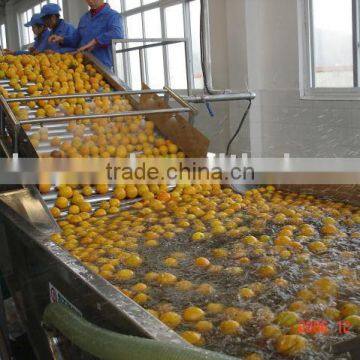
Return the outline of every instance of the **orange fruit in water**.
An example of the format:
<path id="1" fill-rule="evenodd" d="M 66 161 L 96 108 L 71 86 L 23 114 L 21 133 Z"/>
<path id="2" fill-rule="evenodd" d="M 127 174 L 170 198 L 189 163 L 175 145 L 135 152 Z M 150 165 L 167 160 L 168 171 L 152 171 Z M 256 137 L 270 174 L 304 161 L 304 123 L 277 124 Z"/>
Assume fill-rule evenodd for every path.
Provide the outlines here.
<path id="1" fill-rule="evenodd" d="M 326 235 L 333 235 L 337 233 L 338 231 L 338 230 L 335 225 L 331 224 L 327 224 L 325 225 L 321 228 L 321 232 Z"/>
<path id="2" fill-rule="evenodd" d="M 181 337 L 189 343 L 193 345 L 202 345 L 203 342 L 201 334 L 198 333 L 193 331 L 184 331 L 181 335 Z"/>

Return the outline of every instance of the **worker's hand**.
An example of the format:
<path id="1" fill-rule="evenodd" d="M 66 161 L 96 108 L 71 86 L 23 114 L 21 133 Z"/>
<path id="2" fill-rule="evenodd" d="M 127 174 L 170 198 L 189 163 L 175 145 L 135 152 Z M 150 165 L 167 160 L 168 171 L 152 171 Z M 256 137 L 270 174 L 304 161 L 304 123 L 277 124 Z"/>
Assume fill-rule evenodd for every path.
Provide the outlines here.
<path id="1" fill-rule="evenodd" d="M 35 46 L 34 48 L 33 46 L 28 49 L 28 50 L 30 53 L 34 53 L 36 51 Z"/>
<path id="2" fill-rule="evenodd" d="M 78 49 L 77 52 L 92 51 L 98 44 L 97 40 L 95 39 L 92 40 L 87 44 Z"/>
<path id="3" fill-rule="evenodd" d="M 55 54 L 55 51 L 54 51 L 50 49 L 46 50 L 43 52 L 46 54 Z"/>
<path id="4" fill-rule="evenodd" d="M 60 36 L 56 35 L 51 35 L 48 40 L 49 43 L 62 43 L 64 40 L 64 38 Z"/>

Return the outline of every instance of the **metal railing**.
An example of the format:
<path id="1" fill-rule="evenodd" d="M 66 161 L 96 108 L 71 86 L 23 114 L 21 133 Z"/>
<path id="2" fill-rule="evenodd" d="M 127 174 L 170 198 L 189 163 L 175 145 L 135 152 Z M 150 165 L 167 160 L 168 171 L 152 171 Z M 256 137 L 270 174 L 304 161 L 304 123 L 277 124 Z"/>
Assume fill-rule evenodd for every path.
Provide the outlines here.
<path id="1" fill-rule="evenodd" d="M 122 78 L 119 75 L 119 65 L 118 54 L 126 54 L 133 51 L 139 51 L 140 67 L 140 72 L 141 82 L 146 83 L 146 79 L 145 52 L 146 49 L 160 46 L 165 47 L 172 44 L 184 43 L 186 66 L 187 95 L 181 97 L 189 103 L 200 103 L 213 102 L 253 100 L 256 98 L 256 94 L 250 91 L 246 92 L 221 92 L 213 94 L 192 95 L 192 78 L 193 74 L 189 42 L 186 38 L 144 38 L 142 39 L 121 39 L 113 40 L 112 44 L 115 69 L 115 72 L 118 78 Z M 131 74 L 131 65 L 128 56 L 123 57 L 124 79 L 125 83 L 130 84 Z M 165 86 L 168 87 L 169 85 L 166 81 L 167 77 L 166 75 L 169 70 L 167 62 L 164 62 L 164 72 Z M 132 43 L 138 44 L 141 43 L 144 45 L 129 47 L 127 46 Z M 123 44 L 123 49 L 117 49 L 117 44 Z"/>
<path id="2" fill-rule="evenodd" d="M 136 90 L 118 91 L 103 93 L 72 94 L 64 95 L 29 96 L 18 98 L 14 98 L 8 99 L 0 94 L 0 135 L 5 135 L 5 116 L 13 131 L 12 142 L 13 150 L 13 154 L 18 154 L 19 148 L 19 131 L 23 125 L 34 124 L 39 124 L 43 126 L 45 124 L 69 122 L 79 120 L 93 120 L 107 118 L 116 118 L 132 116 L 141 116 L 161 114 L 174 114 L 186 113 L 190 115 L 195 115 L 198 110 L 182 99 L 179 95 L 169 88 L 166 87 L 162 90 Z M 26 118 L 21 120 L 17 119 L 9 104 L 17 102 L 24 103 L 32 101 L 79 98 L 89 99 L 99 97 L 129 96 L 138 95 L 165 95 L 167 100 L 171 99 L 182 107 L 149 109 L 140 109 L 110 113 L 65 116 L 43 117 Z"/>
<path id="3" fill-rule="evenodd" d="M 147 83 L 147 76 L 145 58 L 146 54 L 145 53 L 146 49 L 157 47 L 164 47 L 180 43 L 184 44 L 186 71 L 187 92 L 190 96 L 192 85 L 192 79 L 193 73 L 192 68 L 192 64 L 190 56 L 190 45 L 188 40 L 184 38 L 146 38 L 142 39 L 121 39 L 113 40 L 112 44 L 115 69 L 116 74 L 120 78 L 118 70 L 119 68 L 119 63 L 117 54 L 124 54 L 126 55 L 130 52 L 135 51 L 139 52 L 140 77 L 142 83 Z M 125 83 L 130 84 L 131 82 L 131 65 L 128 56 L 124 56 L 123 59 L 124 71 Z M 166 60 L 164 63 L 164 72 L 165 86 L 169 86 L 168 80 L 169 66 Z M 143 44 L 139 46 L 129 47 L 129 44 L 139 44 L 139 43 Z M 118 50 L 117 46 L 118 44 L 122 44 L 123 48 Z"/>

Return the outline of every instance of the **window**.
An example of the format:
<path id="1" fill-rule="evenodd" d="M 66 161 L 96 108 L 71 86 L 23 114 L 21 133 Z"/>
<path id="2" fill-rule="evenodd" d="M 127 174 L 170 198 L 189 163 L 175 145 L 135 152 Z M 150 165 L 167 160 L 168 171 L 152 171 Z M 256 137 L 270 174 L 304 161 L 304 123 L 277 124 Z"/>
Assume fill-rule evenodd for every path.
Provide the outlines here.
<path id="1" fill-rule="evenodd" d="M 1 24 L 0 27 L 0 44 L 2 49 L 6 49 L 7 47 L 6 33 L 6 29 L 4 24 Z"/>
<path id="2" fill-rule="evenodd" d="M 352 96 L 360 98 L 359 81 L 359 16 L 360 0 L 300 0 L 300 15 L 305 18 L 300 21 L 303 26 L 301 33 L 300 49 L 301 91 L 303 97 L 310 97 L 336 99 L 350 98 Z"/>
<path id="3" fill-rule="evenodd" d="M 20 44 L 22 48 L 27 47 L 34 42 L 34 34 L 31 28 L 26 27 L 23 25 L 30 21 L 33 14 L 41 12 L 41 8 L 48 3 L 57 3 L 62 9 L 61 13 L 61 17 L 63 17 L 63 0 L 48 0 L 40 2 L 38 5 L 21 12 L 18 17 L 19 24 L 19 28 Z"/>
<path id="4" fill-rule="evenodd" d="M 184 43 L 171 44 L 164 47 L 154 47 L 146 49 L 144 53 L 144 63 L 143 67 L 146 83 L 152 88 L 157 89 L 167 85 L 175 89 L 187 89 L 187 68 L 189 73 L 191 88 L 198 89 L 203 89 L 203 77 L 201 67 L 200 36 L 200 0 L 106 0 L 112 7 L 122 13 L 124 20 L 126 39 L 151 39 L 170 38 L 187 39 L 189 47 L 189 58 L 187 63 Z M 134 89 L 139 89 L 141 85 L 140 55 L 138 51 L 132 51 L 127 53 L 117 55 L 117 73 L 123 79 Z M 144 42 L 123 45 L 117 44 L 118 50 L 124 47 L 132 47 L 149 44 Z"/>

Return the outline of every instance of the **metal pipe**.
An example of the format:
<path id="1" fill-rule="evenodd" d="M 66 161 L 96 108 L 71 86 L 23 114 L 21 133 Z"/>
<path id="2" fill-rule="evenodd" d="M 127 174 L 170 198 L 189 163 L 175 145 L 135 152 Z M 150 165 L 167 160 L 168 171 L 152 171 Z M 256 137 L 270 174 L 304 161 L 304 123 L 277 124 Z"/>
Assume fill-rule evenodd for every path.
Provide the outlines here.
<path id="1" fill-rule="evenodd" d="M 170 82 L 169 63 L 169 59 L 168 46 L 162 46 L 163 59 L 164 77 L 165 86 L 170 86 Z M 165 8 L 161 6 L 160 9 L 161 31 L 162 37 L 166 38 L 167 34 L 166 17 L 165 12 Z"/>
<path id="2" fill-rule="evenodd" d="M 181 41 L 165 41 L 157 43 L 148 44 L 146 45 L 142 45 L 130 48 L 130 47 L 128 48 L 117 50 L 116 51 L 117 54 L 134 51 L 142 49 L 146 49 L 160 46 L 164 46 L 171 45 L 179 43 L 185 43 L 185 41 L 183 40 Z"/>
<path id="3" fill-rule="evenodd" d="M 359 15 L 358 11 L 359 9 L 357 0 L 352 0 L 352 22 L 353 34 L 352 38 L 353 52 L 353 75 L 354 87 L 358 87 L 359 83 L 359 50 L 358 52 L 359 46 L 359 28 L 358 23 Z"/>
<path id="4" fill-rule="evenodd" d="M 166 109 L 148 110 L 130 111 L 108 114 L 99 114 L 85 115 L 73 116 L 53 117 L 43 118 L 27 119 L 20 121 L 21 125 L 41 123 L 43 124 L 61 122 L 68 122 L 78 120 L 92 119 L 113 118 L 117 117 L 138 116 L 144 115 L 165 114 L 182 113 L 186 112 L 187 113 L 193 111 L 189 108 L 174 108 L 172 109 Z"/>
<path id="5" fill-rule="evenodd" d="M 115 74 L 119 77 L 118 72 L 118 57 L 116 51 L 116 44 L 113 39 L 111 44 L 112 48 L 112 55 L 114 66 L 114 70 Z"/>
<path id="6" fill-rule="evenodd" d="M 139 49 L 139 53 L 140 69 L 141 82 L 142 84 L 146 82 L 145 79 L 146 75 L 145 74 L 145 66 L 144 51 L 143 49 Z"/>
<path id="7" fill-rule="evenodd" d="M 210 20 L 209 13 L 209 5 L 208 0 L 201 0 L 201 17 L 200 21 L 201 25 L 201 30 L 200 35 L 202 55 L 202 63 L 204 76 L 205 88 L 209 94 L 214 95 L 219 94 L 223 94 L 231 91 L 222 90 L 218 90 L 214 89 L 212 75 L 212 67 L 210 53 L 210 47 L 211 49 L 210 40 L 210 29 L 209 18 Z"/>
<path id="8" fill-rule="evenodd" d="M 4 136 L 5 134 L 5 124 L 4 111 L 2 107 L 0 107 L 0 136 Z"/>
<path id="9" fill-rule="evenodd" d="M 190 96 L 193 83 L 192 80 L 192 73 L 191 68 L 192 70 L 192 64 L 190 61 L 190 51 L 189 44 L 187 41 L 184 43 L 185 49 L 185 57 L 186 71 L 187 89 L 187 94 Z"/>
<path id="10" fill-rule="evenodd" d="M 252 92 L 247 92 L 249 93 L 234 93 L 226 94 L 210 95 L 188 96 L 183 96 L 182 99 L 188 102 L 193 103 L 215 102 L 233 101 L 246 100 L 252 100 L 256 98 L 256 94 Z"/>
<path id="11" fill-rule="evenodd" d="M 13 139 L 13 157 L 18 156 L 19 150 L 19 139 L 20 125 L 17 123 L 15 126 L 14 130 Z"/>
<path id="12" fill-rule="evenodd" d="M 148 52 L 144 49 L 141 50 L 141 51 L 143 55 L 144 67 L 144 75 L 145 73 L 144 79 L 147 79 L 142 83 L 149 83 L 148 58 Z M 146 28 L 145 13 L 141 11 L 142 32 L 142 37 L 145 38 L 146 38 Z M 143 43 L 144 47 L 146 44 L 144 41 Z"/>
<path id="13" fill-rule="evenodd" d="M 12 121 L 15 126 L 18 122 L 12 110 L 8 104 L 8 103 L 5 98 L 1 93 L 0 95 L 0 103 L 3 107 L 3 108 L 8 115 Z"/>
<path id="14" fill-rule="evenodd" d="M 170 94 L 172 98 L 176 100 L 179 104 L 190 109 L 192 113 L 196 115 L 198 112 L 198 110 L 194 107 L 186 102 L 183 97 L 182 97 L 175 92 L 171 89 L 169 87 L 165 86 L 164 89 L 165 90 Z"/>
<path id="15" fill-rule="evenodd" d="M 211 52 L 210 35 L 210 25 L 209 21 L 210 17 L 209 4 L 208 0 L 201 0 L 201 17 L 200 21 L 201 25 L 200 39 L 201 43 L 202 61 L 202 68 L 204 76 L 205 89 L 210 96 L 205 95 L 200 99 L 198 98 L 194 100 L 196 101 L 188 100 L 190 102 L 205 102 L 224 101 L 247 100 L 252 100 L 256 98 L 256 94 L 251 92 L 247 93 L 234 93 L 230 90 L 216 90 L 213 85 L 212 72 L 212 66 L 210 52 Z"/>
<path id="16" fill-rule="evenodd" d="M 115 42 L 118 43 L 142 43 L 146 42 L 147 43 L 151 42 L 156 43 L 161 43 L 163 42 L 167 44 L 174 43 L 184 42 L 187 40 L 184 38 L 141 38 L 137 38 L 135 39 L 116 39 Z"/>
<path id="17" fill-rule="evenodd" d="M 121 96 L 130 95 L 153 94 L 163 94 L 166 92 L 163 90 L 130 90 L 128 91 L 118 91 L 103 93 L 94 93 L 78 94 L 56 95 L 49 95 L 45 96 L 29 97 L 9 99 L 5 100 L 7 103 L 18 102 L 27 101 L 25 102 L 31 101 L 48 100 L 59 99 L 82 98 L 94 98 L 98 97 Z"/>
<path id="18" fill-rule="evenodd" d="M 0 136 L 0 152 L 2 151 L 5 155 L 6 158 L 11 158 L 12 156 L 11 150 L 7 143 L 7 140 L 5 136 Z"/>

